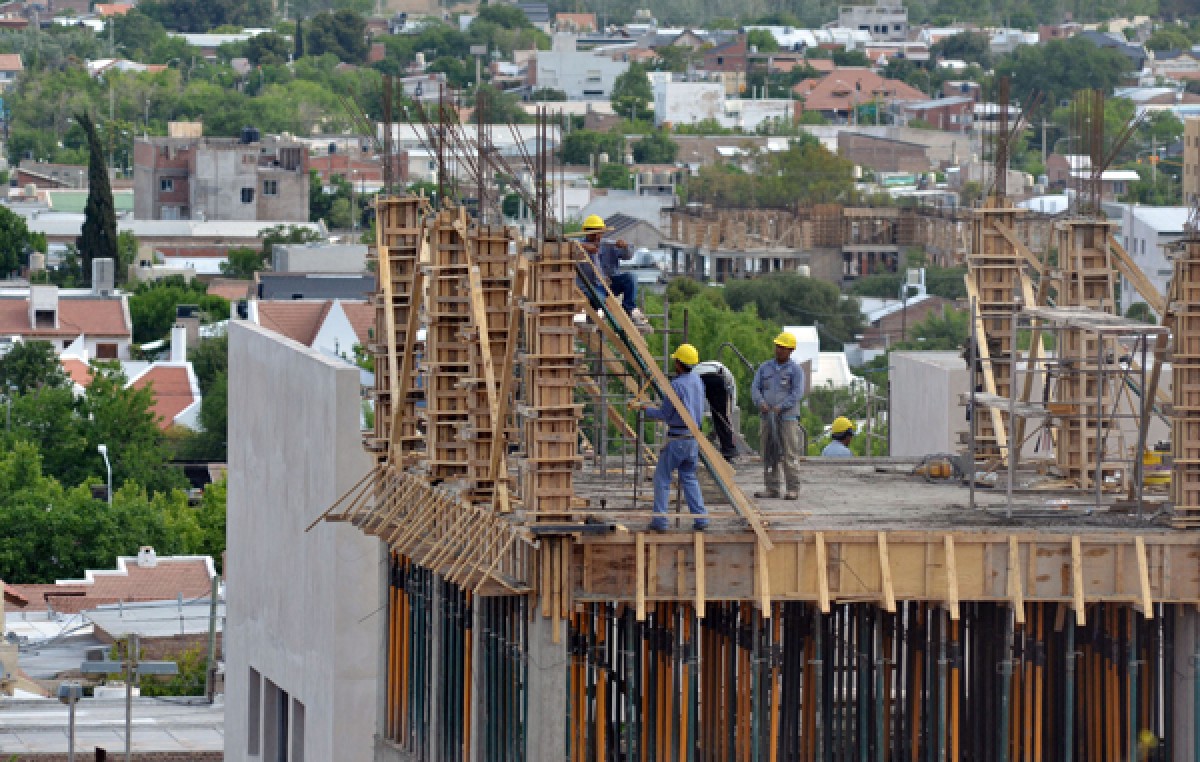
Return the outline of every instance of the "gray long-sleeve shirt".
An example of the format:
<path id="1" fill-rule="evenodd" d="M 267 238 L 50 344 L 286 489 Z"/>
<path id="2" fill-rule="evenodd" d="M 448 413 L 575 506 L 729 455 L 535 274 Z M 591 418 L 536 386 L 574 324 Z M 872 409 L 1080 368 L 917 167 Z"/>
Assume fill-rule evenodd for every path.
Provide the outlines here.
<path id="1" fill-rule="evenodd" d="M 756 407 L 760 407 L 764 404 L 771 408 L 781 410 L 783 420 L 799 418 L 799 403 L 806 391 L 806 380 L 803 368 L 789 359 L 786 363 L 780 364 L 774 358 L 763 363 L 757 371 L 752 386 L 752 398 Z"/>

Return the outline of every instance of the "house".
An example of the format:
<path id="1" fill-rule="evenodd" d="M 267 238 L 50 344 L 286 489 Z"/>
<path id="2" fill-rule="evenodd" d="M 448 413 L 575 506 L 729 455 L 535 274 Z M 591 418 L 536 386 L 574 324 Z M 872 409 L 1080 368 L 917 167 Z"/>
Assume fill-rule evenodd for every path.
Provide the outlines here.
<path id="1" fill-rule="evenodd" d="M 656 125 L 669 124 L 692 124 L 704 121 L 714 121 L 724 127 L 753 132 L 759 125 L 773 120 L 790 121 L 792 114 L 792 101 L 783 99 L 750 99 L 728 98 L 725 85 L 721 82 L 700 82 L 662 81 L 654 87 Z"/>
<path id="2" fill-rule="evenodd" d="M 940 296 L 923 293 L 919 293 L 906 300 L 897 299 L 877 300 L 882 303 L 868 312 L 868 302 L 863 300 L 863 309 L 866 327 L 858 344 L 862 350 L 885 349 L 893 344 L 907 339 L 913 327 L 931 315 L 941 315 L 946 309 L 954 309 L 954 302 Z"/>
<path id="3" fill-rule="evenodd" d="M 859 166 L 868 168 L 877 172 L 900 172 L 921 173 L 930 171 L 937 164 L 931 157 L 928 148 L 920 144 L 907 141 L 846 131 L 841 131 L 837 137 L 837 154 Z"/>
<path id="4" fill-rule="evenodd" d="M 1075 35 L 1091 42 L 1098 47 L 1115 49 L 1129 59 L 1132 72 L 1140 72 L 1145 68 L 1149 55 L 1145 47 L 1141 43 L 1129 42 L 1121 34 L 1114 32 L 1103 32 L 1096 30 L 1084 30 Z"/>
<path id="5" fill-rule="evenodd" d="M 256 272 L 254 294 L 257 299 L 262 300 L 341 299 L 361 300 L 375 290 L 375 277 L 373 273 L 358 274 L 352 273 L 333 274 L 329 273 L 280 273 Z"/>
<path id="6" fill-rule="evenodd" d="M 871 5 L 844 5 L 839 7 L 837 24 L 839 27 L 869 32 L 876 40 L 895 40 L 902 41 L 908 39 L 908 12 L 902 0 L 877 0 Z"/>
<path id="7" fill-rule="evenodd" d="M 1091 167 L 1091 159 L 1090 155 L 1074 154 L 1051 154 L 1047 157 L 1045 168 L 1050 187 L 1060 188 L 1065 187 L 1074 173 L 1090 171 Z"/>
<path id="8" fill-rule="evenodd" d="M 1066 22 L 1061 24 L 1049 25 L 1039 25 L 1038 30 L 1039 43 L 1044 44 L 1052 40 L 1061 39 L 1067 39 L 1084 30 L 1082 24 L 1071 22 Z"/>
<path id="9" fill-rule="evenodd" d="M 867 68 L 849 67 L 839 68 L 822 78 L 806 80 L 796 85 L 793 90 L 800 99 L 795 105 L 797 118 L 806 111 L 815 111 L 836 122 L 843 123 L 854 121 L 856 109 L 865 104 L 920 102 L 927 100 L 927 96 L 919 90 L 902 81 L 885 78 Z"/>
<path id="10" fill-rule="evenodd" d="M 309 172 L 308 154 L 303 145 L 289 135 L 261 137 L 257 129 L 245 128 L 239 138 L 208 138 L 195 136 L 190 124 L 177 126 L 167 137 L 142 137 L 135 140 L 134 161 L 135 217 L 140 220 L 262 220 L 308 222 Z"/>
<path id="11" fill-rule="evenodd" d="M 968 96 L 957 96 L 941 98 L 914 103 L 905 103 L 900 106 L 902 116 L 905 121 L 919 120 L 938 130 L 964 133 L 969 131 L 973 123 L 974 100 Z"/>
<path id="12" fill-rule="evenodd" d="M 1125 204 L 1120 206 L 1121 243 L 1135 264 L 1153 285 L 1160 295 L 1166 296 L 1168 286 L 1173 275 L 1173 264 L 1168 255 L 1168 246 L 1182 239 L 1192 209 L 1188 207 L 1153 207 Z M 1121 277 L 1120 304 L 1122 312 L 1127 311 L 1130 305 L 1139 299 L 1137 292 L 1127 280 Z"/>
<path id="13" fill-rule="evenodd" d="M 353 361 L 355 346 L 365 347 L 372 343 L 376 315 L 374 306 L 365 301 L 354 301 L 346 299 L 307 299 L 290 301 L 253 300 L 249 304 L 248 320 L 319 352 L 323 355 Z"/>
<path id="14" fill-rule="evenodd" d="M 0 354 L 17 341 L 49 341 L 59 353 L 81 340 L 90 357 L 113 360 L 129 359 L 132 340 L 132 327 L 126 294 L 109 289 L 106 293 L 83 289 L 61 289 L 52 285 L 33 285 L 28 287 L 0 290 Z"/>
<path id="15" fill-rule="evenodd" d="M 535 27 L 544 31 L 548 31 L 550 27 L 550 11 L 547 3 L 541 2 L 519 2 L 515 4 L 526 16 L 530 23 Z"/>
<path id="16" fill-rule="evenodd" d="M 942 93 L 943 97 L 957 97 L 961 96 L 970 97 L 974 102 L 978 103 L 982 98 L 982 86 L 977 82 L 966 80 L 952 80 L 943 83 Z"/>
<path id="17" fill-rule="evenodd" d="M 159 601 L 207 597 L 211 591 L 211 580 L 217 574 L 212 556 L 158 556 L 151 546 L 142 546 L 136 556 L 119 556 L 112 570 L 87 570 L 82 579 L 59 580 L 51 584 L 29 584 L 7 583 L 6 587 L 25 601 L 24 605 L 13 606 L 16 615 L 51 612 L 62 614 L 75 613 L 107 604 Z"/>
<path id="18" fill-rule="evenodd" d="M 0 91 L 6 90 L 12 87 L 15 83 L 18 77 L 24 70 L 22 60 L 20 54 L 14 53 L 5 53 L 0 55 Z"/>
<path id="19" fill-rule="evenodd" d="M 1151 57 L 1147 64 L 1150 75 L 1156 80 L 1163 79 L 1179 81 L 1186 81 L 1200 77 L 1200 55 L 1191 50 L 1176 50 L 1174 51 L 1155 51 L 1150 53 Z"/>
<path id="20" fill-rule="evenodd" d="M 1102 171 L 1100 178 L 1101 184 L 1101 195 L 1103 200 L 1116 200 L 1127 192 L 1129 184 L 1140 180 L 1140 174 L 1133 170 L 1117 170 L 1107 169 Z M 1071 171 L 1071 180 L 1076 183 L 1090 181 L 1092 174 L 1091 170 Z"/>
<path id="21" fill-rule="evenodd" d="M 188 45 L 199 49 L 201 54 L 205 59 L 214 60 L 218 57 L 218 50 L 223 45 L 243 42 L 265 33 L 273 33 L 275 29 L 263 28 L 248 28 L 236 33 L 186 33 L 168 32 L 169 36 L 180 38 L 185 41 Z"/>
<path id="22" fill-rule="evenodd" d="M 561 12 L 555 14 L 554 29 L 559 32 L 568 32 L 577 34 L 598 32 L 598 25 L 595 13 L 573 13 Z"/>
<path id="23" fill-rule="evenodd" d="M 609 100 L 615 80 L 629 68 L 628 63 L 602 51 L 581 51 L 577 49 L 575 35 L 559 33 L 554 35 L 551 50 L 538 52 L 536 58 L 529 71 L 530 86 L 535 89 L 555 89 L 564 92 L 569 100 Z"/>
<path id="24" fill-rule="evenodd" d="M 735 97 L 746 88 L 746 78 L 748 71 L 748 48 L 746 35 L 740 35 L 733 39 L 703 52 L 702 62 L 698 68 L 708 75 L 709 80 L 718 80 L 724 84 L 726 95 Z"/>

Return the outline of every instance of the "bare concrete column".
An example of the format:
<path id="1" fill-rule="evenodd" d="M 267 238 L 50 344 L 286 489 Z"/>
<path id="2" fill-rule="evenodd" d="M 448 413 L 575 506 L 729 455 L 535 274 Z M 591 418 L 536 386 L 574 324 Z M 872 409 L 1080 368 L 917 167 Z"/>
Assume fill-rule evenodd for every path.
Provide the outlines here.
<path id="1" fill-rule="evenodd" d="M 470 762 L 488 762 L 483 757 L 483 720 L 488 710 L 486 705 L 487 687 L 484 677 L 484 640 L 483 620 L 481 612 L 484 599 L 475 596 L 470 610 L 471 624 L 471 645 L 470 662 L 472 666 L 472 672 L 470 676 L 471 712 L 470 735 L 469 742 L 471 751 Z"/>
<path id="2" fill-rule="evenodd" d="M 537 615 L 528 625 L 528 712 L 526 720 L 527 746 L 527 758 L 531 760 L 562 760 L 566 754 L 566 714 L 567 702 L 565 673 L 567 660 L 565 625 L 560 621 L 558 626 L 564 629 L 557 644 L 553 642 L 553 621 Z"/>
<path id="3" fill-rule="evenodd" d="M 1174 605 L 1175 629 L 1173 682 L 1172 686 L 1174 702 L 1173 733 L 1172 744 L 1174 762 L 1194 762 L 1200 749 L 1196 749 L 1196 679 L 1197 637 L 1200 632 L 1200 612 L 1188 605 Z"/>

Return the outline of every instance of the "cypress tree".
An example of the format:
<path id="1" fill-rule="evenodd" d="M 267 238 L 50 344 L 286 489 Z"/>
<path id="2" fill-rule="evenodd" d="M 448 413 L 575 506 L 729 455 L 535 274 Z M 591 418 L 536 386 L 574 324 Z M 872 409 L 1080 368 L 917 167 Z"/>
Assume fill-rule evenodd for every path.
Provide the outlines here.
<path id="1" fill-rule="evenodd" d="M 293 60 L 299 60 L 305 56 L 304 32 L 302 19 L 297 17 L 294 38 L 294 51 Z"/>
<path id="2" fill-rule="evenodd" d="M 118 253 L 115 207 L 106 164 L 106 156 L 90 114 L 77 114 L 76 119 L 86 134 L 89 153 L 89 166 L 88 171 L 89 191 L 85 209 L 85 220 L 77 243 L 85 282 L 91 283 L 91 262 L 98 258 L 111 258 L 115 264 L 118 260 Z"/>

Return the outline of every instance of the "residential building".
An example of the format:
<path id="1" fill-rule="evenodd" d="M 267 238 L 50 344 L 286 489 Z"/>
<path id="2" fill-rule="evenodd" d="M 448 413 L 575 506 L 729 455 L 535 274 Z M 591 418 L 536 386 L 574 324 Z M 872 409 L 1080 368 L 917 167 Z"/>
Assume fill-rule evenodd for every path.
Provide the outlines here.
<path id="1" fill-rule="evenodd" d="M 655 86 L 655 124 L 692 124 L 703 121 L 715 121 L 723 127 L 739 129 L 752 132 L 761 124 L 775 120 L 790 122 L 792 115 L 792 101 L 784 99 L 749 99 L 727 98 L 725 85 L 721 82 L 697 82 L 663 81 Z"/>
<path id="2" fill-rule="evenodd" d="M 1134 170 L 1120 170 L 1106 169 L 1100 174 L 1101 188 L 1101 198 L 1105 201 L 1113 201 L 1117 200 L 1126 193 L 1130 183 L 1140 181 L 1140 174 Z M 1072 171 L 1071 178 L 1073 183 L 1086 183 L 1090 181 L 1092 176 L 1092 170 Z"/>
<path id="3" fill-rule="evenodd" d="M 375 292 L 376 282 L 374 273 L 288 273 L 256 272 L 254 292 L 257 299 L 264 300 L 339 299 L 364 300 L 369 293 Z"/>
<path id="4" fill-rule="evenodd" d="M 308 153 L 303 144 L 286 135 L 261 138 L 256 129 L 246 128 L 240 138 L 168 137 L 145 137 L 136 139 L 134 149 L 135 218 L 142 220 L 225 220 L 248 221 L 261 220 L 307 222 L 309 202 L 309 168 Z"/>
<path id="5" fill-rule="evenodd" d="M 970 96 L 957 96 L 941 98 L 914 103 L 904 103 L 900 105 L 901 115 L 904 121 L 920 120 L 935 129 L 952 132 L 968 133 L 973 123 L 974 101 Z"/>
<path id="6" fill-rule="evenodd" d="M 593 33 L 599 30 L 595 13 L 576 13 L 560 12 L 555 14 L 554 27 L 556 31 L 576 34 Z"/>
<path id="7" fill-rule="evenodd" d="M 8 90 L 14 85 L 18 77 L 23 71 L 23 64 L 20 54 L 14 53 L 0 54 L 0 91 Z"/>
<path id="8" fill-rule="evenodd" d="M 530 85 L 535 89 L 547 88 L 563 91 L 569 100 L 609 100 L 615 80 L 628 69 L 629 63 L 598 50 L 582 51 L 577 49 L 575 35 L 560 33 L 554 35 L 552 49 L 548 51 L 539 51 L 534 62 L 530 67 Z"/>
<path id="9" fill-rule="evenodd" d="M 1019 29 L 1011 29 L 1001 28 L 992 31 L 989 41 L 989 50 L 995 56 L 1012 54 L 1019 47 L 1025 45 L 1039 45 L 1039 35 L 1035 32 L 1029 32 Z"/>
<path id="10" fill-rule="evenodd" d="M 934 168 L 936 164 L 931 158 L 927 147 L 919 144 L 906 141 L 844 131 L 837 136 L 837 154 L 859 166 L 879 172 L 907 172 L 918 173 L 927 172 Z"/>
<path id="11" fill-rule="evenodd" d="M 129 360 L 132 340 L 132 326 L 126 295 L 110 288 L 107 293 L 83 289 L 61 289 L 53 285 L 34 285 L 30 287 L 0 290 L 0 355 L 18 341 L 49 341 L 59 353 L 81 340 L 90 357 L 108 360 Z"/>
<path id="12" fill-rule="evenodd" d="M 957 80 L 953 81 L 947 81 L 943 83 L 942 93 L 943 97 L 955 97 L 962 96 L 969 97 L 976 103 L 980 102 L 982 98 L 982 86 L 977 82 L 966 80 Z"/>
<path id="13" fill-rule="evenodd" d="M 1039 25 L 1038 30 L 1039 42 L 1043 44 L 1052 40 L 1069 38 L 1084 30 L 1082 25 L 1074 22 L 1067 22 L 1062 24 L 1050 25 Z"/>
<path id="14" fill-rule="evenodd" d="M 374 461 L 361 447 L 360 370 L 342 360 L 331 358 L 248 321 L 232 321 L 229 330 L 229 505 L 227 563 L 230 580 L 238 592 L 227 599 L 224 739 L 227 757 L 241 759 L 372 760 L 375 753 L 385 652 L 388 562 L 385 545 L 348 524 L 306 526 L 366 476 Z"/>
<path id="15" fill-rule="evenodd" d="M 748 56 L 749 52 L 746 35 L 739 35 L 733 39 L 703 52 L 703 59 L 698 68 L 711 80 L 720 80 L 724 84 L 726 96 L 735 97 L 745 90 L 748 71 Z"/>
<path id="16" fill-rule="evenodd" d="M 1121 243 L 1136 265 L 1161 295 L 1165 296 L 1173 271 L 1173 265 L 1168 256 L 1168 246 L 1180 240 L 1191 213 L 1191 207 L 1152 207 L 1126 204 L 1121 206 Z M 1121 277 L 1120 304 L 1122 312 L 1126 312 L 1131 304 L 1140 300 L 1136 291 L 1128 281 Z"/>
<path id="17" fill-rule="evenodd" d="M 375 308 L 364 300 L 357 301 L 346 299 L 306 299 L 302 300 L 253 300 L 248 303 L 248 320 L 319 352 L 323 355 L 354 361 L 354 346 L 365 347 L 372 343 L 375 323 Z"/>
<path id="18" fill-rule="evenodd" d="M 797 117 L 807 111 L 815 111 L 838 123 L 854 122 L 858 107 L 867 104 L 875 104 L 876 109 L 889 109 L 892 105 L 907 102 L 921 102 L 929 100 L 924 93 L 902 81 L 885 78 L 867 68 L 848 67 L 837 69 L 820 79 L 805 80 L 792 88 L 800 98 L 795 105 Z"/>
<path id="19" fill-rule="evenodd" d="M 275 244 L 272 249 L 272 263 L 271 270 L 276 273 L 353 273 L 360 274 L 367 271 L 367 261 L 368 247 L 363 244 L 336 244 L 312 242 L 300 244 Z"/>
<path id="20" fill-rule="evenodd" d="M 1141 43 L 1127 41 L 1122 34 L 1114 32 L 1103 32 L 1096 30 L 1086 30 L 1080 32 L 1076 35 L 1091 42 L 1100 48 L 1112 48 L 1126 56 L 1130 61 L 1132 72 L 1140 72 L 1145 68 L 1149 55 L 1145 47 Z"/>
<path id="21" fill-rule="evenodd" d="M 905 40 L 909 37 L 908 12 L 901 0 L 877 0 L 872 5 L 846 5 L 839 7 L 837 25 L 840 27 L 869 32 L 874 39 L 891 40 Z"/>
<path id="22" fill-rule="evenodd" d="M 187 33 L 167 32 L 171 36 L 183 39 L 188 45 L 199 49 L 202 56 L 209 60 L 215 60 L 218 56 L 218 49 L 223 45 L 244 42 L 264 33 L 274 33 L 275 29 L 263 28 L 247 28 L 240 32 L 219 34 L 215 33 Z"/>
<path id="23" fill-rule="evenodd" d="M 1050 154 L 1047 158 L 1045 166 L 1048 181 L 1050 186 L 1054 188 L 1064 188 L 1072 181 L 1072 176 L 1082 172 L 1088 172 L 1091 168 L 1091 156 L 1081 154 Z M 1184 187 L 1186 193 L 1186 179 Z"/>
<path id="24" fill-rule="evenodd" d="M 1195 205 L 1200 197 L 1200 117 L 1193 117 L 1184 120 L 1184 139 L 1182 186 L 1182 197 L 1185 205 Z"/>
<path id="25" fill-rule="evenodd" d="M 38 189 L 60 189 L 65 188 L 84 189 L 88 188 L 88 168 L 84 165 L 59 164 L 23 159 L 18 165 L 14 173 L 17 186 L 23 189 L 33 186 Z"/>

